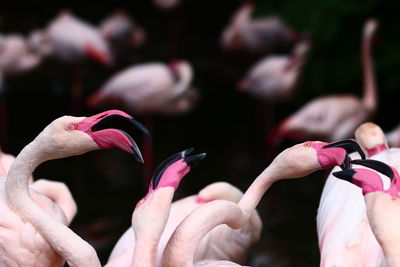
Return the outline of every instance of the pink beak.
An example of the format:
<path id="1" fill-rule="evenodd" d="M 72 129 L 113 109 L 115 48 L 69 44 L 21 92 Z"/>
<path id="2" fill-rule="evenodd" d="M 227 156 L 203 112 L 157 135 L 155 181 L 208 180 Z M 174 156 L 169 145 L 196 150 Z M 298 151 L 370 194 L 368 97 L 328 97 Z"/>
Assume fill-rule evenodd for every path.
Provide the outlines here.
<path id="1" fill-rule="evenodd" d="M 77 125 L 77 129 L 86 133 L 95 141 L 99 148 L 106 149 L 117 147 L 128 152 L 133 154 L 140 163 L 143 163 L 143 158 L 139 149 L 132 136 L 139 130 L 141 132 L 150 137 L 148 130 L 139 122 L 125 112 L 118 110 L 109 110 L 84 119 Z"/>

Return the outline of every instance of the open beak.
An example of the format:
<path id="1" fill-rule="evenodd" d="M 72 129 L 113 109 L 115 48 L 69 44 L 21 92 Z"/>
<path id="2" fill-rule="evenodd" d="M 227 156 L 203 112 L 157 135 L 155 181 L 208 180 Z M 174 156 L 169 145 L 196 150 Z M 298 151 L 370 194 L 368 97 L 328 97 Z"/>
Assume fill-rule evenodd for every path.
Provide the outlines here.
<path id="1" fill-rule="evenodd" d="M 347 153 L 358 152 L 361 158 L 363 159 L 367 158 L 366 157 L 363 151 L 357 142 L 353 140 L 349 139 L 350 140 L 345 140 L 332 143 L 329 144 L 323 147 L 324 148 L 332 148 L 334 147 L 343 148 Z"/>
<path id="2" fill-rule="evenodd" d="M 77 129 L 89 134 L 99 147 L 99 148 L 106 149 L 117 147 L 134 155 L 137 161 L 143 164 L 143 158 L 137 145 L 133 138 L 139 129 L 139 131 L 149 137 L 151 137 L 147 129 L 142 124 L 126 113 L 118 110 L 110 110 L 84 119 L 78 124 Z"/>
<path id="3" fill-rule="evenodd" d="M 179 160 L 181 164 L 185 164 L 187 168 L 182 168 L 182 170 L 187 170 L 186 174 L 190 169 L 190 168 L 198 164 L 206 155 L 206 153 L 197 154 L 188 156 L 194 149 L 190 148 L 183 151 L 177 153 L 171 156 L 159 165 L 155 171 L 151 182 L 151 186 L 154 191 L 157 187 L 158 187 L 161 180 L 161 178 L 166 171 L 174 164 L 177 164 Z M 182 175 L 182 179 L 183 177 L 185 175 Z"/>
<path id="4" fill-rule="evenodd" d="M 392 180 L 394 179 L 395 175 L 391 167 L 384 163 L 380 161 L 369 159 L 366 159 L 362 160 L 352 160 L 351 163 L 354 164 L 361 165 L 369 168 L 381 173 L 386 176 L 390 178 Z"/>

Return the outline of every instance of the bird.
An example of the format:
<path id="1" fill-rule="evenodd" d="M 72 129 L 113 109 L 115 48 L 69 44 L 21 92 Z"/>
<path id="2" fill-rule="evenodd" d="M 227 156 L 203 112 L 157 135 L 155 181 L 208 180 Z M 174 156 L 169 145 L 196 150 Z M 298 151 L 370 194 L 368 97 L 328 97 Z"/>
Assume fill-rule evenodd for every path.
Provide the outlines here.
<path id="1" fill-rule="evenodd" d="M 95 108 L 99 108 L 106 105 L 116 105 L 126 110 L 140 114 L 181 114 L 187 112 L 192 109 L 198 98 L 198 94 L 196 90 L 190 86 L 193 76 L 193 71 L 191 65 L 185 61 L 174 61 L 168 65 L 161 63 L 148 63 L 131 66 L 113 76 L 98 90 L 89 97 L 87 102 L 89 107 Z"/>
<path id="2" fill-rule="evenodd" d="M 206 155 L 205 153 L 189 155 L 194 149 L 187 149 L 171 156 L 159 165 L 156 169 L 150 183 L 147 195 L 141 200 L 137 204 L 132 216 L 132 227 L 135 238 L 134 242 L 126 242 L 125 253 L 120 254 L 110 259 L 105 266 L 108 267 L 116 266 L 120 267 L 125 266 L 156 266 L 158 245 L 165 228 L 169 220 L 171 205 L 174 193 L 177 189 L 181 180 L 190 172 L 192 167 L 199 163 Z"/>
<path id="3" fill-rule="evenodd" d="M 303 66 L 307 59 L 307 55 L 310 48 L 310 44 L 308 40 L 303 40 L 295 46 L 291 54 L 287 56 L 279 55 L 274 55 L 268 56 L 262 59 L 253 66 L 249 70 L 239 83 L 238 89 L 265 101 L 271 102 L 289 99 L 292 95 L 298 81 L 298 78 Z"/>
<path id="4" fill-rule="evenodd" d="M 22 35 L 18 34 L 8 34 L 6 35 L 1 35 L 0 40 L 0 73 L 5 76 L 13 76 L 25 73 L 30 71 L 37 67 L 42 62 L 42 57 L 30 48 L 28 42 Z"/>
<path id="5" fill-rule="evenodd" d="M 228 26 L 224 30 L 222 34 L 221 41 L 222 48 L 229 51 L 236 50 L 244 50 L 249 52 L 258 54 L 271 52 L 278 47 L 288 45 L 299 39 L 299 34 L 289 28 L 278 16 L 268 16 L 254 19 L 250 17 L 254 9 L 254 5 L 249 3 L 244 3 L 233 15 Z"/>
<path id="6" fill-rule="evenodd" d="M 347 94 L 345 95 L 334 95 L 318 97 L 312 100 L 297 111 L 281 122 L 276 131 L 271 139 L 272 143 L 278 144 L 283 138 L 298 139 L 305 139 L 314 138 L 325 141 L 332 142 L 332 141 L 345 139 L 350 137 L 358 126 L 372 117 L 377 108 L 377 93 L 375 77 L 371 55 L 371 43 L 378 26 L 377 20 L 373 19 L 368 19 L 364 25 L 362 44 L 362 53 L 364 85 L 364 92 L 362 98 Z"/>
<path id="7" fill-rule="evenodd" d="M 241 229 L 248 220 L 263 196 L 270 186 L 276 181 L 281 179 L 300 178 L 320 169 L 330 168 L 336 165 L 342 165 L 345 169 L 348 165 L 348 160 L 347 153 L 355 151 L 359 153 L 363 154 L 362 150 L 356 142 L 351 140 L 346 140 L 333 143 L 317 142 L 308 141 L 289 148 L 280 153 L 264 171 L 255 179 L 237 204 L 231 201 L 219 200 L 209 202 L 195 210 L 181 222 L 169 240 L 164 252 L 161 266 L 165 267 L 180 266 L 240 266 L 231 262 L 229 263 L 224 260 L 222 262 L 209 260 L 194 262 L 194 255 L 198 245 L 204 236 L 218 225 L 225 224 L 234 229 Z M 234 246 L 235 240 L 233 244 L 225 243 L 228 246 Z"/>
<path id="8" fill-rule="evenodd" d="M 82 20 L 77 17 L 69 10 L 64 10 L 51 21 L 50 21 L 45 30 L 36 30 L 32 31 L 29 37 L 29 43 L 31 47 L 37 51 L 37 53 L 45 57 L 51 56 L 65 62 L 77 62 L 87 58 L 93 59 L 101 64 L 108 66 L 112 64 L 113 60 L 108 45 L 97 28 Z"/>
<path id="9" fill-rule="evenodd" d="M 126 11 L 122 9 L 119 9 L 103 20 L 100 24 L 98 28 L 101 34 L 105 40 L 109 43 L 111 47 L 117 47 L 128 45 L 134 47 L 138 47 L 142 46 L 145 42 L 146 38 L 146 34 L 143 28 L 136 24 Z"/>
<path id="10" fill-rule="evenodd" d="M 79 155 L 94 150 L 112 148 L 116 147 L 133 154 L 139 162 L 143 161 L 140 151 L 133 138 L 133 131 L 137 129 L 147 135 L 146 129 L 137 121 L 125 112 L 118 110 L 110 110 L 88 117 L 81 117 L 63 116 L 50 123 L 33 141 L 23 148 L 14 161 L 5 180 L 0 186 L 3 191 L 1 195 L 3 212 L 0 235 L 3 240 L 7 241 L 7 246 L 2 246 L 0 250 L 2 265 L 37 266 L 62 266 L 65 259 L 70 266 L 101 266 L 94 248 L 66 226 L 66 219 L 61 209 L 48 198 L 37 193 L 33 190 L 29 190 L 29 180 L 35 168 L 42 163 L 49 160 Z"/>
<path id="11" fill-rule="evenodd" d="M 243 230 L 233 230 L 223 225 L 217 227 L 211 231 L 203 238 L 196 251 L 194 258 L 198 260 L 227 258 L 239 262 L 244 262 L 247 257 L 247 253 L 251 245 L 257 242 L 261 233 L 262 223 L 258 213 L 255 210 L 251 215 L 249 222 Z M 175 230 L 182 221 L 193 211 L 205 204 L 212 201 L 222 199 L 237 203 L 244 194 L 239 189 L 228 183 L 219 181 L 221 182 L 215 182 L 203 188 L 198 194 L 189 196 L 175 201 L 172 203 L 168 220 L 159 242 L 157 260 L 156 266 L 161 266 L 163 252 L 168 241 Z M 135 234 L 131 227 L 122 235 L 113 249 L 109 257 L 109 262 L 124 255 L 132 255 L 128 258 L 131 258 L 134 252 Z M 243 241 L 249 241 L 237 243 L 236 249 L 227 250 L 226 242 L 230 242 L 232 238 Z"/>
<path id="12" fill-rule="evenodd" d="M 333 173 L 337 177 L 353 184 L 361 189 L 366 206 L 366 213 L 374 235 L 378 241 L 383 251 L 385 258 L 382 257 L 382 264 L 385 266 L 400 266 L 400 259 L 398 255 L 400 240 L 400 235 L 397 229 L 400 219 L 398 215 L 400 211 L 399 192 L 399 180 L 398 165 L 388 165 L 378 160 L 355 160 L 351 162 L 358 165 L 362 168 L 356 167 L 350 169 Z M 385 184 L 383 179 L 390 180 L 389 184 Z M 375 264 L 373 261 L 368 264 Z"/>
<path id="13" fill-rule="evenodd" d="M 329 175 L 325 183 L 318 208 L 317 219 L 317 229 L 321 259 L 320 266 L 360 266 L 373 265 L 379 266 L 382 260 L 383 255 L 379 245 L 373 235 L 367 216 L 366 207 L 360 189 L 334 176 L 333 173 L 339 170 L 335 167 Z M 381 157 L 391 159 L 392 164 L 395 157 L 389 155 L 397 155 L 396 149 L 388 149 L 386 138 L 381 128 L 370 121 L 359 126 L 355 132 L 356 140 L 369 158 Z M 357 155 L 351 155 L 352 158 L 357 158 Z"/>

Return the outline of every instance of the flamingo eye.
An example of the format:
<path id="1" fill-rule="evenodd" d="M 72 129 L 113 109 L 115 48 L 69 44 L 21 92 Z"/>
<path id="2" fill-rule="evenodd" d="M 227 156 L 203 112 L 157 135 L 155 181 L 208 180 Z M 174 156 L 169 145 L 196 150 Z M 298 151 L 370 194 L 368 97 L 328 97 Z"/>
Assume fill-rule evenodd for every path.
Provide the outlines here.
<path id="1" fill-rule="evenodd" d="M 77 126 L 77 124 L 75 123 L 71 123 L 67 126 L 67 130 L 72 131 L 72 130 L 76 130 Z"/>
<path id="2" fill-rule="evenodd" d="M 306 147 L 310 147 L 311 146 L 311 142 L 305 142 L 304 145 Z"/>

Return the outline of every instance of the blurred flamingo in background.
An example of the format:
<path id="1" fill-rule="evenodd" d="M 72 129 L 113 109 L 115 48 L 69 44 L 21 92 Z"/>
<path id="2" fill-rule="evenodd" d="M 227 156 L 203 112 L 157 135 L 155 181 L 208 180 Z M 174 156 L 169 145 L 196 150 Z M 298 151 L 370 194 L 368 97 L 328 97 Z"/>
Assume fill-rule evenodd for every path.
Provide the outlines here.
<path id="1" fill-rule="evenodd" d="M 127 110 L 140 114 L 149 114 L 153 113 L 164 114 L 178 114 L 186 112 L 192 109 L 198 98 L 198 93 L 191 85 L 193 74 L 192 68 L 188 62 L 184 61 L 175 61 L 169 65 L 161 63 L 150 63 L 132 66 L 115 75 L 108 80 L 103 87 L 89 97 L 88 102 L 89 106 L 93 108 L 98 108 L 109 105 L 117 105 Z"/>
<path id="2" fill-rule="evenodd" d="M 381 249 L 372 232 L 367 217 L 366 207 L 360 189 L 347 182 L 334 177 L 331 173 L 339 170 L 338 168 L 334 168 L 327 179 L 322 193 L 317 216 L 317 226 L 321 259 L 321 266 L 368 266 L 366 265 L 380 266 L 383 256 Z M 363 124 L 358 127 L 355 133 L 356 139 L 367 156 L 376 159 L 377 157 L 385 162 L 393 163 L 397 161 L 395 156 L 399 153 L 392 149 L 388 150 L 386 138 L 382 130 L 378 125 L 369 122 Z M 353 159 L 358 156 L 352 155 Z"/>
<path id="3" fill-rule="evenodd" d="M 65 259 L 72 266 L 101 266 L 94 249 L 66 226 L 67 221 L 62 210 L 48 198 L 29 189 L 29 183 L 33 170 L 43 162 L 48 160 L 77 155 L 93 150 L 117 147 L 121 149 L 134 154 L 138 160 L 142 161 L 141 154 L 132 136 L 132 130 L 136 128 L 143 131 L 143 126 L 126 113 L 115 110 L 111 110 L 89 117 L 77 117 L 65 116 L 57 119 L 50 124 L 29 144 L 21 151 L 14 161 L 5 180 L 2 184 L 2 201 L 0 206 L 3 210 L 1 218 L 1 239 L 7 242 L 7 246 L 2 246 L 0 252 L 2 265 L 37 266 L 62 266 Z"/>
<path id="4" fill-rule="evenodd" d="M 386 133 L 387 138 L 388 142 L 391 147 L 400 147 L 400 125 L 398 125 L 392 130 Z"/>
<path id="5" fill-rule="evenodd" d="M 308 40 L 304 40 L 295 46 L 291 55 L 287 56 L 274 55 L 266 57 L 258 62 L 249 70 L 245 76 L 239 83 L 239 90 L 244 91 L 260 99 L 270 102 L 287 99 L 291 97 L 296 86 L 303 66 L 307 59 L 307 55 L 310 48 L 310 44 Z"/>
<path id="6" fill-rule="evenodd" d="M 237 204 L 231 201 L 217 200 L 208 203 L 196 209 L 188 216 L 184 220 L 176 229 L 168 242 L 163 255 L 162 262 L 162 266 L 166 267 L 179 266 L 237 266 L 232 263 L 226 262 L 227 258 L 212 259 L 208 259 L 196 261 L 194 256 L 200 242 L 204 236 L 217 226 L 225 224 L 234 229 L 241 229 L 249 220 L 251 216 L 262 197 L 271 185 L 277 180 L 303 177 L 313 172 L 323 168 L 330 168 L 336 165 L 347 165 L 347 151 L 355 151 L 362 152 L 357 143 L 351 140 L 347 140 L 329 144 L 322 142 L 308 142 L 296 145 L 281 152 L 273 161 L 253 182 Z M 226 246 L 225 251 L 235 250 L 237 245 L 249 241 L 248 236 L 255 233 L 248 230 L 247 238 L 237 235 L 233 242 L 220 242 Z M 226 235 L 219 238 L 225 241 L 229 239 Z"/>
<path id="7" fill-rule="evenodd" d="M 299 35 L 282 22 L 281 19 L 275 16 L 270 16 L 253 19 L 251 15 L 254 10 L 254 5 L 249 3 L 244 3 L 236 12 L 232 17 L 230 23 L 223 32 L 221 42 L 223 49 L 228 50 L 245 50 L 254 53 L 263 53 L 270 52 L 280 46 L 286 46 L 299 39 Z"/>
<path id="8" fill-rule="evenodd" d="M 62 11 L 57 17 L 50 22 L 44 31 L 33 31 L 30 36 L 30 43 L 31 47 L 37 50 L 40 55 L 47 56 L 51 56 L 67 62 L 74 62 L 79 61 L 85 58 L 90 58 L 104 65 L 110 65 L 113 60 L 107 43 L 102 36 L 98 29 L 73 15 L 70 11 Z"/>
<path id="9" fill-rule="evenodd" d="M 205 153 L 193 155 L 189 155 L 194 149 L 187 149 L 170 157 L 158 166 L 151 180 L 147 194 L 137 205 L 132 215 L 132 230 L 134 234 L 134 239 L 130 239 L 122 238 L 123 244 L 119 242 L 116 247 L 117 250 L 110 257 L 106 266 L 156 266 L 157 256 L 160 249 L 159 243 L 164 232 L 164 229 L 170 220 L 171 203 L 173 198 L 174 193 L 177 189 L 181 180 L 189 173 L 192 167 L 200 162 L 205 157 Z"/>
<path id="10" fill-rule="evenodd" d="M 362 55 L 364 83 L 364 91 L 362 99 L 352 95 L 337 95 L 320 97 L 315 99 L 308 103 L 295 113 L 291 115 L 280 124 L 277 131 L 272 138 L 272 142 L 277 144 L 284 138 L 303 139 L 316 138 L 328 141 L 338 140 L 350 137 L 358 126 L 373 116 L 377 108 L 377 97 L 375 77 L 372 61 L 371 52 L 371 42 L 379 23 L 375 19 L 371 19 L 365 22 L 362 41 Z"/>
<path id="11" fill-rule="evenodd" d="M 337 177 L 352 183 L 361 188 L 366 207 L 366 213 L 374 235 L 383 251 L 385 257 L 381 256 L 381 262 L 367 262 L 368 265 L 379 266 L 400 266 L 400 259 L 398 254 L 400 241 L 400 235 L 397 229 L 400 222 L 400 216 L 399 187 L 398 183 L 400 178 L 398 171 L 397 165 L 388 165 L 378 160 L 355 160 L 352 164 L 359 164 L 361 168 L 357 167 L 350 169 L 333 173 Z M 383 179 L 390 180 L 389 185 L 385 185 Z M 397 157 L 400 155 L 397 152 Z M 362 167 L 368 167 L 368 169 Z"/>
<path id="12" fill-rule="evenodd" d="M 114 12 L 109 16 L 102 21 L 99 26 L 99 30 L 104 39 L 108 41 L 111 47 L 115 50 L 125 46 L 130 46 L 135 48 L 143 45 L 146 40 L 146 34 L 143 28 L 136 24 L 134 21 L 124 10 L 121 9 Z"/>
<path id="13" fill-rule="evenodd" d="M 40 55 L 31 50 L 28 44 L 26 39 L 22 36 L 18 34 L 12 34 L 8 35 L 2 35 L 0 38 L 0 71 L 3 75 L 8 76 L 16 75 L 24 73 L 29 71 L 33 69 L 38 66 L 42 59 Z"/>

